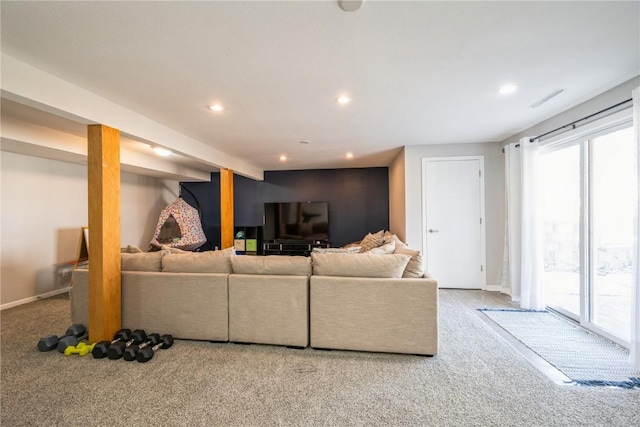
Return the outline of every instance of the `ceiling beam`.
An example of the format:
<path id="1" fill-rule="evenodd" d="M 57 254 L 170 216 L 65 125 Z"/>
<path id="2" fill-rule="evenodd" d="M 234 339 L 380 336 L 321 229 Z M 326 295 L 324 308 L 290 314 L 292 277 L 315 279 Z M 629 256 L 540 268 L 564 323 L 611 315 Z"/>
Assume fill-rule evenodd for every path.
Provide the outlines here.
<path id="1" fill-rule="evenodd" d="M 2 84 L 1 97 L 79 122 L 86 125 L 100 123 L 120 129 L 121 134 L 131 136 L 138 140 L 147 142 L 164 147 L 182 155 L 196 159 L 205 164 L 222 169 L 231 169 L 239 174 L 252 179 L 264 180 L 264 171 L 241 159 L 236 158 L 206 144 L 178 132 L 173 129 L 82 88 L 2 53 L 1 58 Z"/>

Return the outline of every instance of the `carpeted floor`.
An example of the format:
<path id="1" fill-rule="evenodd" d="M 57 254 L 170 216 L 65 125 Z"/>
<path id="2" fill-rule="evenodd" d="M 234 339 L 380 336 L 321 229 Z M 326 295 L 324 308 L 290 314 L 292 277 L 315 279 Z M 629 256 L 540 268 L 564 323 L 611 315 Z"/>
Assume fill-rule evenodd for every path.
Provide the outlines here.
<path id="1" fill-rule="evenodd" d="M 440 353 L 434 358 L 414 356 L 335 351 L 298 350 L 274 346 L 222 344 L 181 340 L 146 364 L 63 356 L 56 352 L 42 354 L 35 349 L 38 338 L 46 334 L 63 332 L 70 323 L 68 301 L 65 295 L 6 310 L 1 313 L 1 400 L 0 425 L 6 426 L 61 425 L 84 426 L 104 425 L 231 426 L 345 426 L 349 425 L 376 426 L 621 426 L 640 425 L 640 391 L 600 387 L 560 386 L 538 371 L 478 316 L 474 310 L 484 307 L 508 307 L 506 300 L 493 293 L 478 291 L 440 290 Z"/>
<path id="2" fill-rule="evenodd" d="M 640 371 L 633 368 L 629 362 L 629 351 L 608 340 L 590 332 L 572 322 L 552 313 L 545 311 L 502 310 L 482 309 L 480 311 L 507 331 L 514 337 L 573 380 L 584 385 L 604 385 L 624 387 L 640 387 Z"/>

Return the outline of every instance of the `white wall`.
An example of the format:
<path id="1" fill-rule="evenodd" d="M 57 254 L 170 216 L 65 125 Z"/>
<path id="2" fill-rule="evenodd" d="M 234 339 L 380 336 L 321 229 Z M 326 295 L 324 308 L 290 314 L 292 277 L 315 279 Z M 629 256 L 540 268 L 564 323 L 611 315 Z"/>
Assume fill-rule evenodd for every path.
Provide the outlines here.
<path id="1" fill-rule="evenodd" d="M 398 154 L 389 167 L 389 230 L 398 236 L 401 240 L 406 241 L 405 194 L 405 150 L 403 150 Z"/>
<path id="2" fill-rule="evenodd" d="M 0 151 L 0 205 L 2 214 L 0 222 L 0 307 L 4 308 L 32 300 L 36 297 L 63 291 L 68 283 L 56 273 L 56 265 L 73 260 L 76 256 L 81 227 L 88 224 L 87 205 L 87 173 L 86 166 Z M 122 173 L 121 180 L 121 241 L 123 246 L 130 244 L 147 250 L 161 209 L 178 196 L 178 183 L 174 181 L 165 181 L 155 178 Z"/>
<path id="3" fill-rule="evenodd" d="M 406 146 L 401 154 L 396 157 L 390 167 L 390 229 L 407 242 L 412 248 L 422 248 L 424 233 L 422 229 L 422 157 L 473 156 L 482 155 L 485 160 L 485 195 L 486 229 L 487 281 L 488 289 L 497 289 L 501 280 L 504 232 L 504 157 L 501 151 L 505 144 L 516 141 L 525 136 L 534 136 L 547 132 L 630 98 L 632 89 L 640 86 L 640 77 L 636 77 L 613 89 L 597 96 L 592 99 L 507 138 L 503 142 L 470 144 L 441 144 L 414 146 Z"/>
<path id="4" fill-rule="evenodd" d="M 405 240 L 411 248 L 422 248 L 425 232 L 422 227 L 422 159 L 426 157 L 471 156 L 484 156 L 485 178 L 486 263 L 487 289 L 492 290 L 499 286 L 501 276 L 504 233 L 504 162 L 500 143 L 479 143 L 475 144 L 445 144 L 414 146 L 406 146 L 404 151 L 405 179 Z"/>

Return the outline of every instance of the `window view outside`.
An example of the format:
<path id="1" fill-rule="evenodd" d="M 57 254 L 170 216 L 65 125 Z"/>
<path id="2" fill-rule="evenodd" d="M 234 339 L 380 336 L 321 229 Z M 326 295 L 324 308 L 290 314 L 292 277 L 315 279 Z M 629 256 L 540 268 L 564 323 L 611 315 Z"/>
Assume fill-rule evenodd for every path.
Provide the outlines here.
<path id="1" fill-rule="evenodd" d="M 580 185 L 580 145 L 575 145 L 570 147 L 545 154 L 541 157 L 541 195 L 544 242 L 544 278 L 546 302 L 548 306 L 559 308 L 576 316 L 580 316 L 580 212 L 581 208 Z"/>
<path id="2" fill-rule="evenodd" d="M 547 305 L 553 307 L 579 318 L 582 300 L 588 312 L 583 314 L 589 322 L 626 342 L 630 341 L 630 331 L 634 202 L 638 196 L 636 180 L 635 150 L 632 127 L 590 140 L 591 150 L 590 186 L 586 221 L 589 226 L 588 238 L 580 242 L 581 184 L 580 146 L 576 145 L 542 155 L 542 208 L 544 239 L 544 280 Z M 581 280 L 586 280 L 585 293 L 580 293 L 580 244 L 591 251 L 584 250 L 588 257 L 589 274 Z"/>

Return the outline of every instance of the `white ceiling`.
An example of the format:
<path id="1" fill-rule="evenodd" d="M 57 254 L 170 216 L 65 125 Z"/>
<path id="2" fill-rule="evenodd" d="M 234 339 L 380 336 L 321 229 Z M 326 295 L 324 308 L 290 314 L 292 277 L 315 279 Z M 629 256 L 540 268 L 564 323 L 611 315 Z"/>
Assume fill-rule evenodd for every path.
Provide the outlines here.
<path id="1" fill-rule="evenodd" d="M 367 1 L 358 12 L 343 12 L 335 0 L 322 1 L 98 2 L 1 2 L 1 52 L 90 91 L 216 149 L 264 170 L 387 166 L 403 145 L 498 142 L 516 133 L 610 89 L 640 74 L 640 1 L 608 1 L 502 2 Z M 528 107 L 557 88 L 565 91 L 536 109 Z M 498 88 L 505 83 L 516 83 L 519 89 L 511 96 L 498 95 Z M 225 112 L 213 113 L 205 107 L 215 101 L 225 104 Z M 347 105 L 337 105 L 335 98 L 346 93 L 354 99 Z M 13 103 L 3 103 L 3 115 L 10 114 Z M 278 160 L 281 153 L 289 156 L 286 164 Z M 344 158 L 349 150 L 356 156 L 351 161 Z M 46 126 L 56 126 L 48 115 Z"/>

